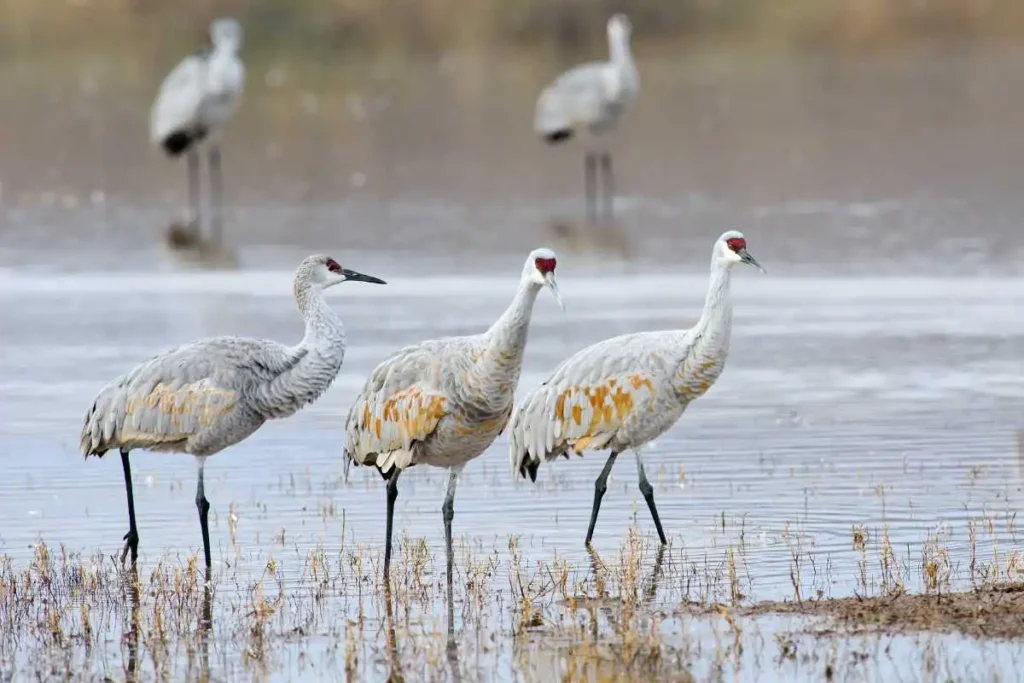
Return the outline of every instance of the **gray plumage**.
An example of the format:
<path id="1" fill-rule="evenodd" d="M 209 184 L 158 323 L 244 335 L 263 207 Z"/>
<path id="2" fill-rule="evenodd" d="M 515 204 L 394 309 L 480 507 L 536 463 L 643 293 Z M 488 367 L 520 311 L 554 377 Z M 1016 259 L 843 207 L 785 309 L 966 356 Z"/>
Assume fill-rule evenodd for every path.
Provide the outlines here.
<path id="1" fill-rule="evenodd" d="M 345 334 L 341 318 L 325 303 L 324 289 L 348 280 L 384 282 L 341 267 L 335 260 L 322 254 L 307 257 L 294 273 L 293 291 L 305 325 L 305 335 L 296 346 L 286 346 L 273 341 L 233 337 L 220 337 L 202 340 L 170 350 L 147 361 L 103 387 L 86 414 L 80 437 L 81 454 L 101 456 L 109 450 L 120 449 L 125 464 L 126 484 L 131 499 L 127 453 L 134 449 L 186 453 L 197 456 L 201 489 L 205 458 L 248 437 L 268 419 L 288 417 L 323 394 L 339 372 L 345 354 Z"/>
<path id="2" fill-rule="evenodd" d="M 640 482 L 664 543 L 664 539 L 638 450 L 674 425 L 691 401 L 703 395 L 721 374 L 728 355 L 732 321 L 732 309 L 729 294 L 730 271 L 736 263 L 747 263 L 761 268 L 747 252 L 743 234 L 729 230 L 714 243 L 710 283 L 702 315 L 692 329 L 643 332 L 608 339 L 581 350 L 561 364 L 546 382 L 522 399 L 510 425 L 510 463 L 513 476 L 528 476 L 535 481 L 539 463 L 573 452 L 607 449 L 613 452 L 598 484 L 588 543 L 610 465 L 619 452 L 629 449 L 636 451 Z"/>
<path id="3" fill-rule="evenodd" d="M 625 15 L 617 14 L 610 18 L 607 25 L 610 61 L 585 63 L 566 71 L 545 88 L 538 99 L 535 112 L 535 131 L 550 142 L 566 139 L 581 131 L 597 136 L 612 129 L 635 99 L 639 90 L 639 77 L 630 49 L 631 26 Z"/>
<path id="4" fill-rule="evenodd" d="M 451 468 L 446 504 L 450 507 L 458 475 L 467 462 L 483 453 L 505 427 L 512 409 L 514 393 L 519 378 L 533 305 L 540 288 L 547 286 L 558 297 L 554 275 L 555 253 L 547 249 L 533 250 L 524 265 L 520 286 L 510 306 L 488 331 L 477 335 L 428 341 L 399 350 L 376 367 L 349 410 L 346 422 L 345 448 L 346 472 L 350 463 L 376 467 L 388 482 L 389 498 L 385 574 L 389 568 L 392 508 L 398 477 L 405 468 L 420 464 Z M 445 522 L 450 546 L 450 519 L 446 510 Z"/>

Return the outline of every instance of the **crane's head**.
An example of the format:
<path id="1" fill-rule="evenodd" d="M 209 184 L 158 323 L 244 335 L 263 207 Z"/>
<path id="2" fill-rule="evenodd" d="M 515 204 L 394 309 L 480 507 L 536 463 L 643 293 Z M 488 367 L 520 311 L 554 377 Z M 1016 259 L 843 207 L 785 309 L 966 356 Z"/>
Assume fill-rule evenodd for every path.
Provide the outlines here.
<path id="1" fill-rule="evenodd" d="M 316 287 L 325 288 L 348 281 L 356 281 L 380 284 L 386 284 L 386 282 L 378 278 L 360 273 L 356 271 L 344 268 L 332 257 L 322 254 L 318 254 L 306 258 L 299 267 L 296 273 L 296 282 L 305 281 Z"/>
<path id="2" fill-rule="evenodd" d="M 557 263 L 555 252 L 547 248 L 539 248 L 532 251 L 525 262 L 523 275 L 524 279 L 539 287 L 547 287 L 550 291 L 564 312 L 564 307 L 555 278 L 555 270 Z"/>
<path id="3" fill-rule="evenodd" d="M 607 31 L 610 40 L 618 42 L 629 39 L 632 32 L 632 26 L 630 21 L 626 15 L 622 13 L 618 13 L 609 18 L 607 25 Z"/>
<path id="4" fill-rule="evenodd" d="M 748 253 L 745 237 L 738 231 L 727 231 L 716 241 L 715 250 L 716 258 L 721 260 L 730 265 L 738 263 L 746 263 L 759 269 L 763 274 L 767 271 Z"/>
<path id="5" fill-rule="evenodd" d="M 238 21 L 233 18 L 228 17 L 216 19 L 210 24 L 210 37 L 214 47 L 230 48 L 236 50 L 241 47 L 243 36 L 243 31 L 241 26 Z"/>

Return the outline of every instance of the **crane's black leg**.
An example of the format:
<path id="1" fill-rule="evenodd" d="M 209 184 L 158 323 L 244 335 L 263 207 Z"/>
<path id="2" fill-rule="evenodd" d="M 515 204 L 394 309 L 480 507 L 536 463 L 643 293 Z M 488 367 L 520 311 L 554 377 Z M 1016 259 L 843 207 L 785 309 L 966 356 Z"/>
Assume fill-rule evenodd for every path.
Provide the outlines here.
<path id="1" fill-rule="evenodd" d="M 397 483 L 401 470 L 394 468 L 387 484 L 387 504 L 386 527 L 386 538 L 384 568 L 383 576 L 386 582 L 388 578 L 390 570 L 390 562 L 392 547 L 392 537 L 394 506 L 398 494 Z"/>
<path id="2" fill-rule="evenodd" d="M 212 213 L 211 226 L 211 242 L 215 245 L 221 245 L 223 220 L 222 209 L 222 188 L 221 155 L 218 143 L 211 140 L 209 151 L 211 209 Z"/>
<path id="3" fill-rule="evenodd" d="M 587 218 L 588 222 L 592 223 L 596 222 L 596 182 L 597 160 L 594 154 L 589 151 L 585 153 L 585 195 Z"/>
<path id="4" fill-rule="evenodd" d="M 609 457 L 600 474 L 595 482 L 595 493 L 592 512 L 586 539 L 586 545 L 590 546 L 602 498 L 607 488 L 607 479 L 614 464 L 618 454 L 617 452 L 612 452 Z"/>
<path id="5" fill-rule="evenodd" d="M 454 498 L 459 475 L 461 471 L 462 467 L 452 467 L 450 471 L 446 494 L 442 509 L 445 531 L 447 566 L 447 581 L 449 593 L 449 603 L 451 603 L 451 596 L 453 577 L 453 554 L 452 523 L 454 515 Z"/>
<path id="6" fill-rule="evenodd" d="M 200 163 L 199 154 L 194 147 L 187 152 L 188 196 L 189 206 L 187 218 L 187 228 L 193 229 L 198 233 L 201 228 L 199 195 L 200 189 L 199 185 Z"/>
<path id="7" fill-rule="evenodd" d="M 640 491 L 644 497 L 652 516 L 662 545 L 667 545 L 667 541 L 662 526 L 655 504 L 652 486 L 646 478 L 645 472 L 640 453 L 637 451 L 636 456 L 639 484 Z"/>
<path id="8" fill-rule="evenodd" d="M 204 489 L 204 475 L 205 457 L 197 456 L 198 470 L 198 476 L 196 496 L 195 500 L 198 512 L 201 527 L 207 580 L 210 578 L 211 564 L 211 556 L 208 525 L 208 513 L 211 506 L 205 496 Z"/>
<path id="9" fill-rule="evenodd" d="M 122 463 L 126 487 L 130 529 L 124 537 L 125 544 L 120 558 L 122 565 L 130 550 L 132 567 L 136 565 L 137 559 L 139 538 L 136 523 L 132 479 L 129 458 L 129 450 L 122 449 L 120 452 Z"/>
<path id="10" fill-rule="evenodd" d="M 600 161 L 603 179 L 603 214 L 605 219 L 610 222 L 612 218 L 615 192 L 615 186 L 613 173 L 611 156 L 607 151 L 601 154 Z"/>

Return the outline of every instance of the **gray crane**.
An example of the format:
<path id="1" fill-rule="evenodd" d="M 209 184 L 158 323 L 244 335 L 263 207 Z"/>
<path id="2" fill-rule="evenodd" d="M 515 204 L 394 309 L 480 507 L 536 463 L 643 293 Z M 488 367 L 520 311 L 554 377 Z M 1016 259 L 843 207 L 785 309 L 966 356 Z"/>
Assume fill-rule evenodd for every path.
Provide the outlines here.
<path id="1" fill-rule="evenodd" d="M 427 341 L 398 350 L 374 369 L 349 411 L 346 422 L 345 452 L 346 474 L 351 463 L 376 467 L 387 484 L 384 577 L 389 577 L 394 507 L 400 473 L 412 466 L 422 464 L 450 469 L 443 511 L 450 588 L 453 562 L 451 526 L 454 514 L 454 497 L 459 474 L 467 463 L 482 453 L 507 426 L 520 373 L 534 303 L 540 288 L 547 287 L 562 305 L 555 279 L 556 255 L 550 249 L 535 249 L 525 261 L 519 288 L 505 313 L 483 334 Z"/>
<path id="2" fill-rule="evenodd" d="M 614 337 L 583 349 L 559 365 L 549 379 L 522 400 L 512 420 L 510 431 L 510 462 L 513 476 L 529 477 L 534 482 L 540 462 L 590 450 L 610 449 L 611 453 L 595 483 L 595 496 L 585 545 L 590 545 L 607 478 L 619 453 L 630 448 L 635 452 L 640 489 L 651 512 L 662 545 L 667 543 L 641 457 L 642 447 L 675 425 L 690 402 L 704 394 L 721 375 L 729 350 L 732 316 L 729 288 L 732 266 L 744 262 L 765 271 L 747 251 L 745 238 L 737 231 L 727 231 L 715 242 L 712 254 L 710 282 L 702 314 L 695 326 L 687 330 L 648 331 Z"/>
<path id="3" fill-rule="evenodd" d="M 577 66 L 562 74 L 542 91 L 536 104 L 534 129 L 548 144 L 556 144 L 567 140 L 580 131 L 585 135 L 585 197 L 588 221 L 596 222 L 597 182 L 597 168 L 599 163 L 603 177 L 603 213 L 606 218 L 611 218 L 615 190 L 611 158 L 604 141 L 607 133 L 613 129 L 627 109 L 634 102 L 639 90 L 639 75 L 634 63 L 630 47 L 631 25 L 625 14 L 616 14 L 608 20 L 607 27 L 610 55 L 609 61 L 587 63 Z"/>
<path id="4" fill-rule="evenodd" d="M 81 454 L 101 457 L 110 449 L 120 449 L 128 503 L 129 527 L 121 557 L 122 564 L 130 550 L 133 567 L 136 563 L 139 538 L 136 523 L 129 453 L 133 449 L 186 453 L 195 456 L 198 467 L 196 502 L 199 514 L 207 573 L 212 565 L 207 520 L 209 504 L 204 494 L 204 467 L 206 458 L 247 438 L 267 420 L 288 417 L 323 394 L 340 371 L 346 347 L 343 322 L 325 301 L 324 290 L 347 280 L 384 284 L 383 280 L 346 269 L 324 254 L 306 258 L 295 271 L 293 291 L 305 325 L 305 335 L 296 346 L 286 346 L 273 341 L 234 337 L 214 337 L 181 346 L 150 359 L 102 388 L 86 414 L 80 438 Z"/>
<path id="5" fill-rule="evenodd" d="M 209 30 L 213 49 L 184 58 L 163 80 L 151 110 L 150 123 L 150 142 L 160 147 L 172 158 L 187 154 L 189 206 L 185 224 L 199 236 L 201 229 L 199 202 L 199 156 L 196 146 L 209 136 L 209 152 L 210 200 L 213 211 L 211 242 L 220 245 L 222 228 L 222 184 L 219 130 L 234 114 L 241 100 L 246 70 L 238 56 L 243 37 L 242 27 L 234 18 L 223 18 L 212 21 Z"/>

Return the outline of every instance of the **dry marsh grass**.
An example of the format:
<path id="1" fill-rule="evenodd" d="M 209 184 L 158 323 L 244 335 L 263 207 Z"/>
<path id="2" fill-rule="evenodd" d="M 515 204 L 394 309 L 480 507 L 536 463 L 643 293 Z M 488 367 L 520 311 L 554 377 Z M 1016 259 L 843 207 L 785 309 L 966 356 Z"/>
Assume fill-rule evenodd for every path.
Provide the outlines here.
<path id="1" fill-rule="evenodd" d="M 829 638 L 868 633 L 956 632 L 971 637 L 1024 638 L 1020 553 L 994 550 L 991 557 L 980 558 L 974 544 L 993 527 L 971 522 L 971 561 L 965 566 L 952 561 L 944 536 L 935 534 L 914 552 L 893 546 L 887 529 L 851 528 L 851 545 L 861 559 L 856 576 L 836 576 L 829 560 L 805 550 L 798 534 L 789 533 L 792 596 L 757 602 L 745 535 L 695 557 L 676 547 L 663 548 L 631 528 L 616 553 L 603 556 L 591 551 L 588 562 L 574 563 L 556 553 L 544 560 L 526 558 L 515 535 L 491 548 L 473 542 L 458 543 L 456 581 L 451 595 L 446 589 L 443 555 L 435 555 L 423 539 L 403 537 L 389 587 L 380 583 L 380 553 L 366 546 L 316 547 L 302 555 L 300 572 L 285 574 L 281 561 L 269 556 L 261 574 L 253 576 L 226 565 L 207 585 L 194 557 L 164 557 L 135 571 L 122 570 L 110 557 L 83 555 L 40 543 L 24 567 L 5 556 L 0 563 L 0 664 L 20 677 L 45 677 L 57 670 L 76 670 L 82 679 L 207 679 L 246 679 L 285 669 L 295 676 L 345 675 L 362 679 L 489 680 L 500 661 L 511 677 L 543 681 L 555 671 L 573 681 L 594 677 L 621 680 L 692 680 L 690 671 L 706 657 L 710 639 L 720 668 L 740 667 L 745 650 L 766 639 L 758 633 L 758 619 L 779 615 L 819 618 L 774 635 L 785 658 L 794 632 Z M 854 595 L 832 598 L 827 594 L 838 583 L 857 587 Z M 828 658 L 820 652 L 813 657 L 816 666 Z"/>

